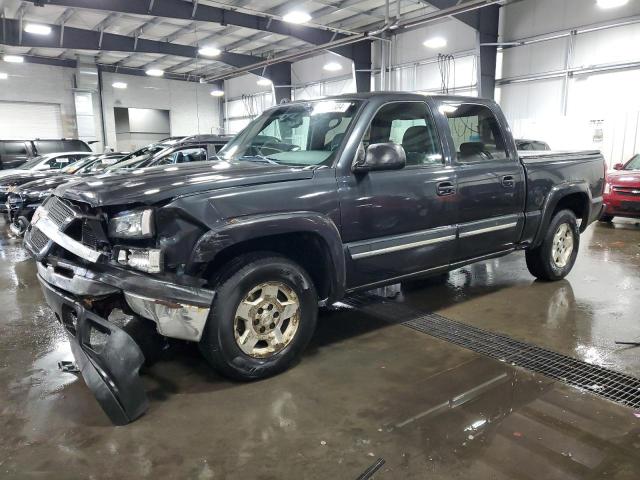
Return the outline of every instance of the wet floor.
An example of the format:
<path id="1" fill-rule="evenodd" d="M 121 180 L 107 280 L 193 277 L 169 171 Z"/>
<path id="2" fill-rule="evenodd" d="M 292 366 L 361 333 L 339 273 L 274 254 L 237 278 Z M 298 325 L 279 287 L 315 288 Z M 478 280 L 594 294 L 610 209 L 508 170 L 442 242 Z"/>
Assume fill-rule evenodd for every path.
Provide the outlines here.
<path id="1" fill-rule="evenodd" d="M 322 313 L 312 345 L 299 365 L 278 377 L 251 384 L 232 383 L 210 372 L 193 347 L 176 347 L 144 376 L 151 402 L 148 414 L 127 427 L 112 427 L 80 378 L 57 370 L 56 362 L 72 358 L 62 333 L 43 304 L 33 265 L 17 242 L 0 233 L 0 471 L 0 478 L 46 478 L 355 479 L 380 457 L 386 462 L 376 475 L 376 479 L 602 479 L 636 479 L 640 470 L 640 420 L 632 410 L 484 357 L 398 325 L 392 325 L 361 313 L 342 310 Z M 640 350 L 615 346 L 614 340 L 640 339 L 639 304 L 640 228 L 632 222 L 593 226 L 583 237 L 578 265 L 566 281 L 550 284 L 532 282 L 521 254 L 480 264 L 453 273 L 446 284 L 406 290 L 398 301 L 547 347 L 636 376 L 640 374 Z"/>

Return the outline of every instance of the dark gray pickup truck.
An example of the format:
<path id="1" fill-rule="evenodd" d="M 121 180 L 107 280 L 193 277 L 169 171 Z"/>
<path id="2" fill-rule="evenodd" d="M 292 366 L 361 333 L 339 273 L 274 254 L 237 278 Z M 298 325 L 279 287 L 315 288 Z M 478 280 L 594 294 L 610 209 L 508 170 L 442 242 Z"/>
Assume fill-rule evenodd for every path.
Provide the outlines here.
<path id="1" fill-rule="evenodd" d="M 142 414 L 148 405 L 138 373 L 145 357 L 135 340 L 111 320 L 114 310 L 147 321 L 163 336 L 197 342 L 206 360 L 221 373 L 239 379 L 258 379 L 283 371 L 299 357 L 313 334 L 319 306 L 330 304 L 349 293 L 419 277 L 435 275 L 478 261 L 524 249 L 530 273 L 544 281 L 564 278 L 575 263 L 581 232 L 601 214 L 605 164 L 599 152 L 536 152 L 519 154 L 504 116 L 495 102 L 473 98 L 387 93 L 349 95 L 277 106 L 263 113 L 219 153 L 219 161 L 151 168 L 94 177 L 60 186 L 37 211 L 24 241 L 35 257 L 46 300 L 69 335 L 76 360 L 88 384 L 114 423 L 127 423 Z"/>

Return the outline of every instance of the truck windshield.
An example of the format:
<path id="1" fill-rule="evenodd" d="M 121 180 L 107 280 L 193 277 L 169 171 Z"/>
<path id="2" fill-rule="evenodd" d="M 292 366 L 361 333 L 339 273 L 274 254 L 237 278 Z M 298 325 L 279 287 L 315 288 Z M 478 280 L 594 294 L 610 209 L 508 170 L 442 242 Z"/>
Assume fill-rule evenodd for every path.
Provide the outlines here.
<path id="1" fill-rule="evenodd" d="M 627 170 L 640 170 L 640 154 L 637 154 L 628 162 L 624 169 Z"/>
<path id="2" fill-rule="evenodd" d="M 310 166 L 331 165 L 337 152 L 343 144 L 347 132 L 361 103 L 357 101 L 347 100 L 320 100 L 311 102 L 283 105 L 266 112 L 252 122 L 220 151 L 219 157 L 227 161 L 248 161 L 305 167 Z"/>

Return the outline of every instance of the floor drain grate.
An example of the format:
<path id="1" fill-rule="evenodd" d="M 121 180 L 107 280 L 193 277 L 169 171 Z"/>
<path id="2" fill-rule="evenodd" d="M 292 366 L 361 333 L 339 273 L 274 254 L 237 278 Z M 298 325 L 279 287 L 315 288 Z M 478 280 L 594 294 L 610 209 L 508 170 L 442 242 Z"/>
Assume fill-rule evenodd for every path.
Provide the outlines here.
<path id="1" fill-rule="evenodd" d="M 347 299 L 343 303 L 394 323 L 399 323 L 419 331 L 487 356 L 536 372 L 627 406 L 635 408 L 640 408 L 640 379 L 595 365 L 534 345 L 519 341 L 505 335 L 485 330 L 446 318 L 436 314 L 420 312 L 401 304 L 383 300 L 377 296 L 359 295 Z"/>

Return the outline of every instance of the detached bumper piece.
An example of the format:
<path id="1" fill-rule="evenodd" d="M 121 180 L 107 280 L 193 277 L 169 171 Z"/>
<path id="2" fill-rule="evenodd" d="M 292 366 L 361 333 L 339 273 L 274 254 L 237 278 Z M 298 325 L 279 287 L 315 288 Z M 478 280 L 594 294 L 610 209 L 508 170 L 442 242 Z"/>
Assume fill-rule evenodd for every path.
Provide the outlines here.
<path id="1" fill-rule="evenodd" d="M 148 408 L 148 401 L 139 372 L 145 358 L 140 348 L 132 338 L 123 330 L 82 307 L 79 303 L 63 294 L 39 277 L 46 300 L 66 330 L 77 365 L 87 385 L 106 414 L 115 425 L 126 425 L 143 415 Z"/>

